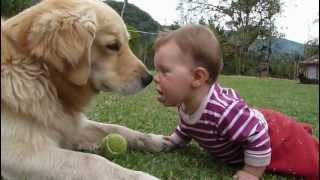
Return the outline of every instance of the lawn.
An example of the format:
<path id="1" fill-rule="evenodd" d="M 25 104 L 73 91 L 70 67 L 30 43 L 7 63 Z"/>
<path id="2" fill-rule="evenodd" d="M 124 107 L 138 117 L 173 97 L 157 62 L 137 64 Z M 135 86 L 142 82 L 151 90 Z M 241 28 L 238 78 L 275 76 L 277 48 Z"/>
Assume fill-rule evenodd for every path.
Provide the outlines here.
<path id="1" fill-rule="evenodd" d="M 319 85 L 306 85 L 300 84 L 296 81 L 279 79 L 263 79 L 251 77 L 231 76 L 220 76 L 220 83 L 224 86 L 236 89 L 247 102 L 250 106 L 270 108 L 280 111 L 301 121 L 313 124 L 316 136 L 319 137 Z M 135 96 L 123 96 L 106 93 L 100 94 L 93 105 L 93 109 L 88 114 L 90 118 L 101 122 L 114 123 L 126 126 L 133 129 L 148 133 L 152 133 L 170 135 L 175 128 L 178 122 L 178 117 L 174 108 L 166 108 L 160 105 L 156 99 L 157 95 L 153 83 Z M 192 143 L 189 147 L 179 151 L 167 153 L 158 153 L 154 154 L 134 151 L 130 151 L 122 157 L 112 160 L 116 163 L 128 168 L 147 172 L 164 180 L 219 180 L 230 179 L 235 170 L 224 165 L 209 160 L 208 156 L 200 150 L 196 144 Z M 268 180 L 289 179 L 295 179 L 293 178 L 268 174 L 263 177 Z"/>

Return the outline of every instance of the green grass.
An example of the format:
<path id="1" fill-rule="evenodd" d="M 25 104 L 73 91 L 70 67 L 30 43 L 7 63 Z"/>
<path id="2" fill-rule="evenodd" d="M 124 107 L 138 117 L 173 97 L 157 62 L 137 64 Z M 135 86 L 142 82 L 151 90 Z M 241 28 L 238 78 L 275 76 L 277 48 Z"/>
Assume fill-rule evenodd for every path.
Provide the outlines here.
<path id="1" fill-rule="evenodd" d="M 257 107 L 271 108 L 280 111 L 301 121 L 311 123 L 315 129 L 316 136 L 319 137 L 319 97 L 318 93 L 319 89 L 319 85 L 306 85 L 300 84 L 296 81 L 279 79 L 263 79 L 251 77 L 229 76 L 220 76 L 220 83 L 224 86 L 236 89 L 249 105 Z M 156 99 L 157 95 L 153 83 L 135 96 L 121 96 L 108 93 L 101 94 L 97 97 L 94 108 L 88 114 L 90 118 L 103 122 L 120 124 L 143 132 L 169 135 L 173 132 L 178 122 L 178 116 L 175 108 L 166 108 L 160 105 Z M 191 144 L 191 146 L 179 151 L 167 153 L 148 153 L 133 151 L 129 151 L 125 156 L 112 160 L 116 163 L 128 168 L 147 172 L 164 180 L 224 180 L 231 179 L 232 174 L 237 170 L 210 160 L 208 156 L 200 150 L 196 144 Z M 295 179 L 291 177 L 286 177 L 278 175 L 266 174 L 263 178 L 268 180 L 289 179 Z"/>

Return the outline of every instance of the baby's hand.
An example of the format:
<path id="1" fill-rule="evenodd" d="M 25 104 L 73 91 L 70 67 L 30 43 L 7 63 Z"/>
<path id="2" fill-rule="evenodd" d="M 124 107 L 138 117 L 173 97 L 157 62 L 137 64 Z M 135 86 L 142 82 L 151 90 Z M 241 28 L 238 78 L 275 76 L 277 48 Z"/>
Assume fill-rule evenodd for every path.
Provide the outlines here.
<path id="1" fill-rule="evenodd" d="M 166 151 L 170 151 L 183 148 L 184 146 L 185 145 L 180 145 L 173 142 L 175 141 L 173 141 L 171 136 L 164 136 L 163 138 L 166 140 L 171 142 L 172 146 L 170 147 L 171 148 Z"/>
<path id="2" fill-rule="evenodd" d="M 237 171 L 235 175 L 233 176 L 233 180 L 259 180 L 259 177 L 258 177 L 247 172 L 242 170 L 238 170 L 240 171 Z"/>
<path id="3" fill-rule="evenodd" d="M 143 142 L 148 144 L 144 144 L 150 149 L 151 152 L 166 152 L 171 150 L 174 146 L 174 145 L 170 140 L 166 138 L 168 136 L 154 134 L 150 133 L 149 135 L 148 133 L 148 138 Z"/>
<path id="4" fill-rule="evenodd" d="M 163 136 L 164 139 L 169 141 L 172 142 L 171 137 L 172 136 Z"/>

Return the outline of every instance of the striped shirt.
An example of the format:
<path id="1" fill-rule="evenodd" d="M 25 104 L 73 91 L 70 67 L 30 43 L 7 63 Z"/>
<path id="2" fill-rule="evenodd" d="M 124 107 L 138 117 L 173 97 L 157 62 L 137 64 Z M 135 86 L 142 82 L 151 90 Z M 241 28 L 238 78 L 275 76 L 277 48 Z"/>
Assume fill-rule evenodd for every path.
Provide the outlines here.
<path id="1" fill-rule="evenodd" d="M 268 132 L 268 126 L 262 114 L 257 110 L 249 107 L 243 99 L 231 88 L 222 88 L 218 83 L 214 83 L 210 89 L 208 96 L 203 99 L 197 111 L 191 115 L 184 113 L 184 107 L 182 104 L 178 109 L 181 120 L 175 131 L 171 136 L 174 143 L 178 145 L 184 145 L 188 143 L 193 139 L 206 151 L 212 156 L 224 162 L 231 164 L 236 164 L 243 163 L 254 166 L 266 166 L 270 163 L 271 157 L 271 153 L 270 138 Z"/>

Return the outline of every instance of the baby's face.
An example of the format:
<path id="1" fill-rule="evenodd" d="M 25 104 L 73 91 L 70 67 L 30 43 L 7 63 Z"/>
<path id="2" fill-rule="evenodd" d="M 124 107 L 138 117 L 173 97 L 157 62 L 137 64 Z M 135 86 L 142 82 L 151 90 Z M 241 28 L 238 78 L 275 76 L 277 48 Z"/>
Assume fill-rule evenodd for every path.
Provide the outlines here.
<path id="1" fill-rule="evenodd" d="M 170 41 L 158 48 L 155 54 L 154 63 L 155 69 L 157 73 L 153 81 L 156 83 L 156 89 L 159 94 L 158 98 L 159 102 L 166 106 L 176 106 L 184 102 L 188 99 L 191 94 L 191 85 L 193 78 L 192 67 L 191 63 L 190 57 L 185 53 L 181 52 L 180 48 L 172 41 Z"/>

